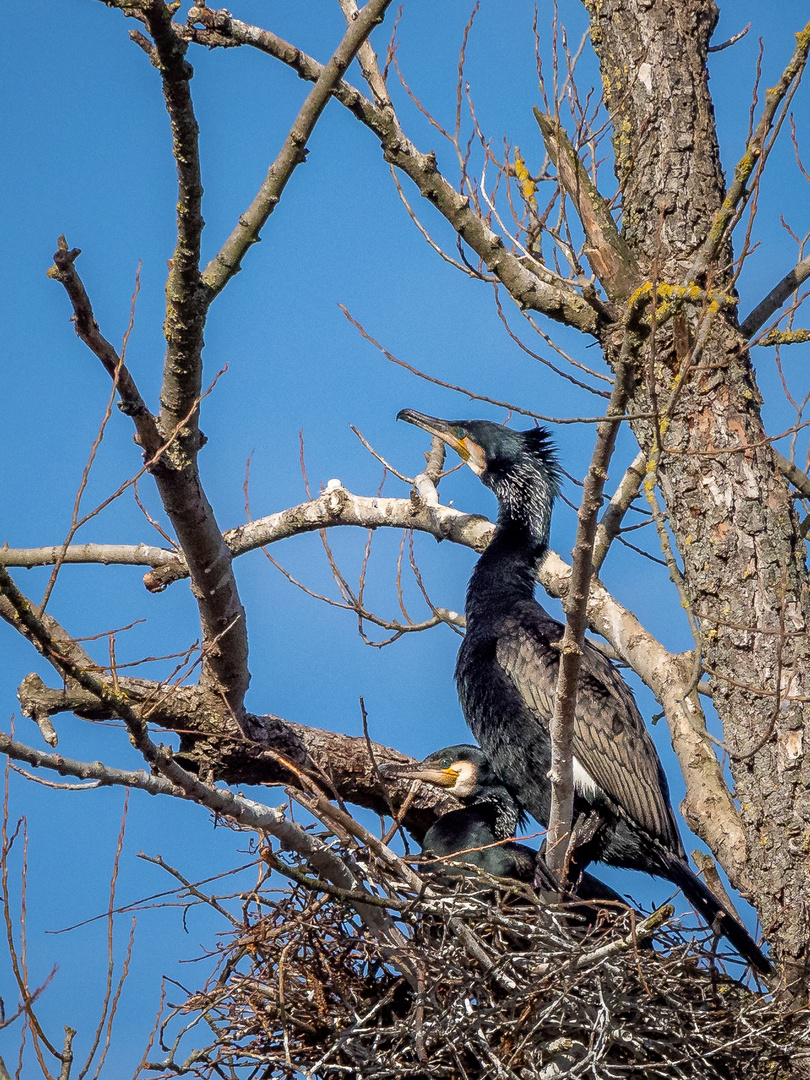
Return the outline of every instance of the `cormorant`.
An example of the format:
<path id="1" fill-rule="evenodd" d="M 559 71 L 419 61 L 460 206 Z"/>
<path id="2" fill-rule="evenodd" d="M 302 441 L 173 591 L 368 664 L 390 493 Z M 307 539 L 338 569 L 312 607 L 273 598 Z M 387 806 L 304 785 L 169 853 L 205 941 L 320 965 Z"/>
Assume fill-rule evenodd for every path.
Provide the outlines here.
<path id="1" fill-rule="evenodd" d="M 547 827 L 550 807 L 550 722 L 553 712 L 563 628 L 534 598 L 535 573 L 547 550 L 552 508 L 560 487 L 560 472 L 551 436 L 542 426 L 521 433 L 488 421 L 442 420 L 405 409 L 397 417 L 443 439 L 497 496 L 499 509 L 494 536 L 474 568 L 467 591 L 466 611 L 467 627 L 456 665 L 456 681 L 464 716 L 486 757 L 526 810 Z M 744 927 L 690 869 L 670 803 L 667 779 L 629 687 L 601 651 L 585 640 L 579 679 L 574 730 L 574 822 L 582 815 L 600 821 L 594 836 L 573 855 L 578 868 L 593 860 L 662 876 L 677 885 L 705 920 L 728 939 L 746 960 L 764 974 L 772 968 Z"/>
<path id="2" fill-rule="evenodd" d="M 537 858 L 537 851 L 512 839 L 518 827 L 525 823 L 525 814 L 512 793 L 495 774 L 479 747 L 469 744 L 459 744 L 436 751 L 417 764 L 385 763 L 379 767 L 384 776 L 419 780 L 444 789 L 456 796 L 464 807 L 442 815 L 428 830 L 423 839 L 422 851 L 442 861 L 424 863 L 424 869 L 453 876 L 454 872 L 446 861 L 461 862 L 478 867 L 491 875 L 534 883 L 537 869 L 545 873 L 542 883 L 548 893 L 558 895 L 560 891 L 558 882 Z M 619 894 L 590 874 L 584 872 L 571 891 L 579 900 L 628 904 Z"/>

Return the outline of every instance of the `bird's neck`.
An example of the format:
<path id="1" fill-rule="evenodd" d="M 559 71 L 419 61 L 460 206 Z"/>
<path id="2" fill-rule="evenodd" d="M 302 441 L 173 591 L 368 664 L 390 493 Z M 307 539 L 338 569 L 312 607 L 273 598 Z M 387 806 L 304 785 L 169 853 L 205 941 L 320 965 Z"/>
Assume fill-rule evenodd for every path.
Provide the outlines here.
<path id="1" fill-rule="evenodd" d="M 533 598 L 537 568 L 547 552 L 547 542 L 537 538 L 532 529 L 513 521 L 499 522 L 492 540 L 477 562 L 470 579 L 467 595 L 466 611 L 468 622 L 479 614 L 490 616 L 497 610 L 509 610 L 517 601 Z"/>
<path id="2" fill-rule="evenodd" d="M 474 805 L 481 809 L 482 804 L 486 806 L 491 816 L 493 832 L 496 840 L 502 840 L 509 839 L 515 836 L 520 822 L 520 812 L 515 802 L 506 789 L 497 786 L 487 789 L 485 794 L 477 796 Z"/>

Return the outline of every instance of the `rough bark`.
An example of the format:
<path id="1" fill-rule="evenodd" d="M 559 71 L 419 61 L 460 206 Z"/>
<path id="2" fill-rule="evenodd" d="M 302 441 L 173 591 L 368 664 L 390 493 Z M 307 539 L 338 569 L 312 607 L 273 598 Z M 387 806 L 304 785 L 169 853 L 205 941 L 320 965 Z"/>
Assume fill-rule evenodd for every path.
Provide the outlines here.
<path id="1" fill-rule="evenodd" d="M 747 894 L 758 910 L 766 935 L 785 964 L 789 983 L 806 980 L 810 923 L 806 839 L 810 832 L 810 766 L 805 756 L 808 582 L 803 545 L 789 495 L 760 418 L 760 398 L 750 360 L 732 308 L 711 309 L 711 292 L 684 311 L 691 341 L 685 356 L 666 327 L 658 336 L 654 358 L 640 370 L 630 406 L 635 413 L 663 413 L 659 423 L 639 419 L 632 424 L 642 449 L 654 456 L 670 522 L 683 562 L 686 595 L 701 625 L 705 668 L 711 674 L 714 700 L 723 723 L 747 842 Z M 712 0 L 668 0 L 651 5 L 640 0 L 587 3 L 615 133 L 616 170 L 623 192 L 624 236 L 644 275 L 667 285 L 686 285 L 694 251 L 705 241 L 726 195 L 708 86 L 706 51 L 717 14 Z M 727 284 L 731 250 L 725 242 L 706 278 L 711 287 Z"/>

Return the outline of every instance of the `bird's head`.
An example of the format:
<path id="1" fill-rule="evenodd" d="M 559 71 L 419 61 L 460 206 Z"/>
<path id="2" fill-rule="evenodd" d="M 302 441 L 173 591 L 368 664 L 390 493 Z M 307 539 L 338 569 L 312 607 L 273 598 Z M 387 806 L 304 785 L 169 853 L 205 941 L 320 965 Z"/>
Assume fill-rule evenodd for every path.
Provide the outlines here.
<path id="1" fill-rule="evenodd" d="M 422 762 L 401 764 L 387 763 L 380 767 L 384 777 L 418 780 L 446 790 L 464 802 L 476 803 L 493 778 L 488 762 L 479 748 L 473 745 L 460 744 L 439 750 L 429 755 Z"/>
<path id="2" fill-rule="evenodd" d="M 412 424 L 441 439 L 458 454 L 463 460 L 495 494 L 498 499 L 502 518 L 530 525 L 544 544 L 547 540 L 553 501 L 559 493 L 561 476 L 554 445 L 547 429 L 539 427 L 520 432 L 489 421 L 477 420 L 443 420 L 405 409 L 399 412 L 397 418 Z"/>

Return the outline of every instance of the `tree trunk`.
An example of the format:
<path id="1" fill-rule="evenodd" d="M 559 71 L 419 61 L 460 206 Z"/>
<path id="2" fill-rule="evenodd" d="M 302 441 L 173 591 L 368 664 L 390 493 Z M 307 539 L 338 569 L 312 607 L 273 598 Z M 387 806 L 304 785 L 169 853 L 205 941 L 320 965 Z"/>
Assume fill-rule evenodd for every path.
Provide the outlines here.
<path id="1" fill-rule="evenodd" d="M 806 695 L 808 584 L 803 542 L 786 483 L 775 465 L 760 414 L 760 399 L 748 350 L 738 328 L 735 308 L 711 302 L 731 286 L 731 246 L 725 243 L 700 286 L 700 299 L 663 327 L 640 363 L 629 412 L 661 415 L 661 420 L 637 419 L 632 426 L 642 448 L 658 460 L 658 478 L 683 566 L 685 594 L 701 628 L 703 658 L 722 723 L 748 847 L 748 867 L 726 866 L 735 885 L 752 901 L 792 987 L 807 986 L 810 893 L 807 864 L 810 835 L 810 767 L 803 753 Z M 726 194 L 708 85 L 707 50 L 718 12 L 710 0 L 587 0 L 594 44 L 600 59 L 607 103 L 613 117 L 616 170 L 622 191 L 624 235 L 645 279 L 676 286 L 690 285 L 690 266 Z M 701 821 L 689 819 L 699 834 Z"/>

